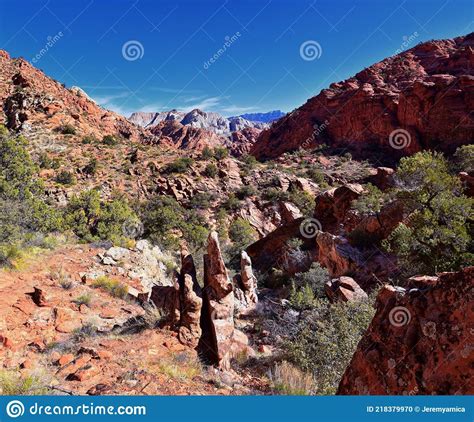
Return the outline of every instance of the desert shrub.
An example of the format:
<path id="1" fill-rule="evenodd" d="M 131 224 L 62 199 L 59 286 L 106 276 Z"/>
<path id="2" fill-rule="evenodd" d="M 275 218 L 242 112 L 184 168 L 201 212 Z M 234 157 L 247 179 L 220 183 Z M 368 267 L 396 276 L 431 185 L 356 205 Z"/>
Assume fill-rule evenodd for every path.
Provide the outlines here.
<path id="1" fill-rule="evenodd" d="M 158 372 L 162 373 L 170 378 L 182 381 L 191 380 L 202 373 L 202 366 L 198 358 L 185 352 L 178 353 L 175 353 L 168 357 L 160 359 L 157 365 Z"/>
<path id="2" fill-rule="evenodd" d="M 110 278 L 106 276 L 100 276 L 92 283 L 92 287 L 101 289 L 109 293 L 111 296 L 124 299 L 127 297 L 128 291 L 128 287 L 116 280 Z"/>
<path id="3" fill-rule="evenodd" d="M 224 147 L 215 147 L 213 151 L 213 155 L 216 160 L 222 160 L 228 157 L 229 153 L 227 149 Z"/>
<path id="4" fill-rule="evenodd" d="M 191 198 L 190 203 L 191 208 L 203 209 L 207 209 L 211 207 L 211 202 L 215 199 L 215 195 L 209 192 L 200 192 L 196 194 Z"/>
<path id="5" fill-rule="evenodd" d="M 325 180 L 325 176 L 323 172 L 316 168 L 312 167 L 306 170 L 306 177 L 307 177 L 319 185 L 325 186 L 327 184 Z"/>
<path id="6" fill-rule="evenodd" d="M 83 169 L 83 172 L 88 175 L 95 175 L 97 172 L 99 166 L 98 162 L 96 158 L 92 158 L 88 163 Z"/>
<path id="7" fill-rule="evenodd" d="M 57 282 L 63 289 L 68 290 L 72 289 L 73 288 L 75 284 L 72 278 L 64 271 L 62 267 L 56 270 L 52 270 L 49 274 L 50 279 Z"/>
<path id="8" fill-rule="evenodd" d="M 252 155 L 247 154 L 240 156 L 240 160 L 244 165 L 247 169 L 251 170 L 255 168 L 257 166 L 258 162 L 256 158 Z"/>
<path id="9" fill-rule="evenodd" d="M 9 396 L 18 395 L 45 395 L 48 391 L 46 379 L 42 379 L 41 375 L 29 374 L 25 374 L 15 371 L 2 369 L 0 372 L 0 394 Z"/>
<path id="10" fill-rule="evenodd" d="M 240 208 L 241 204 L 241 202 L 236 196 L 233 192 L 231 192 L 226 199 L 222 204 L 223 208 L 229 211 L 234 211 Z"/>
<path id="11" fill-rule="evenodd" d="M 200 249 L 205 243 L 207 237 L 208 231 L 205 227 L 205 221 L 193 210 L 186 210 L 175 200 L 167 196 L 158 196 L 143 204 L 142 205 L 140 211 L 145 230 L 145 235 L 149 237 L 152 241 L 161 245 L 166 249 L 176 249 L 179 245 L 179 240 L 182 236 L 189 242 L 192 249 Z"/>
<path id="12" fill-rule="evenodd" d="M 239 269 L 240 261 L 240 252 L 257 239 L 257 234 L 255 230 L 248 221 L 242 218 L 238 218 L 230 224 L 228 231 L 228 235 L 231 242 L 225 249 L 226 260 L 229 267 L 236 271 Z"/>
<path id="13" fill-rule="evenodd" d="M 305 191 L 294 189 L 289 192 L 288 200 L 298 207 L 304 216 L 312 216 L 314 212 L 315 206 L 315 201 L 314 197 Z"/>
<path id="14" fill-rule="evenodd" d="M 94 144 L 98 142 L 97 138 L 95 136 L 91 135 L 87 135 L 83 137 L 81 142 L 85 145 L 90 144 Z"/>
<path id="15" fill-rule="evenodd" d="M 352 202 L 351 208 L 357 211 L 363 215 L 367 215 L 379 213 L 386 199 L 384 193 L 375 186 L 369 183 L 364 187 L 364 191 L 360 197 Z"/>
<path id="16" fill-rule="evenodd" d="M 251 170 L 255 169 L 258 163 L 258 162 L 254 156 L 246 154 L 241 157 L 240 156 L 241 166 L 241 176 L 248 176 L 251 172 Z"/>
<path id="17" fill-rule="evenodd" d="M 102 140 L 102 144 L 109 146 L 116 146 L 118 143 L 118 139 L 113 135 L 109 135 L 111 134 L 103 136 Z"/>
<path id="18" fill-rule="evenodd" d="M 242 200 L 248 197 L 250 197 L 256 195 L 257 191 L 256 190 L 253 186 L 249 185 L 244 185 L 236 191 L 236 195 L 238 199 Z"/>
<path id="19" fill-rule="evenodd" d="M 68 186 L 73 185 L 77 182 L 77 180 L 73 173 L 67 170 L 62 170 L 57 174 L 56 179 L 55 179 L 57 183 Z"/>
<path id="20" fill-rule="evenodd" d="M 57 158 L 50 158 L 50 156 L 46 153 L 41 153 L 38 160 L 40 168 L 45 169 L 58 169 L 60 165 L 60 160 Z"/>
<path id="21" fill-rule="evenodd" d="M 179 173 L 186 173 L 193 163 L 193 159 L 189 157 L 180 157 L 169 163 L 163 168 L 162 172 L 166 174 Z"/>
<path id="22" fill-rule="evenodd" d="M 473 144 L 469 145 L 465 145 L 458 148 L 453 156 L 454 170 L 458 172 L 462 172 L 473 173 L 474 171 L 474 145 Z"/>
<path id="23" fill-rule="evenodd" d="M 117 197 L 112 200 L 107 202 L 101 201 L 99 192 L 95 189 L 83 192 L 78 196 L 72 197 L 66 209 L 65 218 L 68 226 L 82 240 L 88 242 L 92 242 L 100 240 L 109 240 L 116 244 L 124 244 L 128 239 L 128 234 L 124 227 L 133 223 L 140 224 L 139 220 L 136 214 L 123 197 Z"/>
<path id="24" fill-rule="evenodd" d="M 325 299 L 315 299 L 312 309 L 299 324 L 296 334 L 285 343 L 285 349 L 291 362 L 295 364 L 304 371 L 313 374 L 317 394 L 334 394 L 345 370 L 363 334 L 367 328 L 374 314 L 374 310 L 371 300 L 356 302 L 340 303 L 332 305 Z"/>
<path id="25" fill-rule="evenodd" d="M 0 141 L 0 261 L 5 265 L 23 247 L 28 247 L 28 243 L 53 231 L 61 230 L 63 226 L 62 216 L 58 211 L 47 205 L 43 199 L 44 195 L 44 186 L 38 175 L 38 168 L 33 162 L 27 150 L 28 142 L 23 136 L 13 137 L 1 126 Z"/>
<path id="26" fill-rule="evenodd" d="M 91 302 L 92 298 L 92 295 L 88 293 L 86 293 L 77 297 L 74 301 L 74 303 L 78 305 L 78 306 L 83 305 L 89 306 Z"/>
<path id="27" fill-rule="evenodd" d="M 311 395 L 314 391 L 314 383 L 311 375 L 303 372 L 287 361 L 283 361 L 275 364 L 275 365 L 269 372 L 269 376 L 273 389 L 277 394 L 284 395 Z"/>
<path id="28" fill-rule="evenodd" d="M 292 189 L 289 191 L 284 191 L 279 188 L 273 187 L 268 187 L 263 193 L 262 198 L 269 201 L 274 203 L 280 201 L 291 202 L 299 208 L 303 215 L 309 216 L 313 214 L 315 205 L 314 197 L 307 192 L 297 189 Z"/>
<path id="29" fill-rule="evenodd" d="M 324 268 L 317 262 L 313 262 L 311 266 L 308 271 L 300 273 L 296 273 L 292 278 L 292 282 L 297 290 L 308 285 L 316 297 L 324 297 L 324 285 L 330 278 L 328 271 Z"/>
<path id="30" fill-rule="evenodd" d="M 200 159 L 206 161 L 211 159 L 214 157 L 213 152 L 207 145 L 206 147 L 204 147 L 200 155 Z"/>
<path id="31" fill-rule="evenodd" d="M 262 198 L 265 200 L 272 202 L 276 202 L 282 200 L 287 200 L 288 197 L 286 192 L 285 192 L 278 188 L 272 186 L 264 190 L 262 194 Z"/>
<path id="32" fill-rule="evenodd" d="M 216 165 L 212 163 L 208 163 L 204 170 L 204 175 L 211 178 L 215 178 L 218 173 L 218 169 Z"/>
<path id="33" fill-rule="evenodd" d="M 57 128 L 57 129 L 61 134 L 68 135 L 75 135 L 76 133 L 76 129 L 73 125 L 69 124 L 64 124 Z"/>
<path id="34" fill-rule="evenodd" d="M 459 179 L 449 173 L 447 163 L 441 154 L 429 152 L 421 152 L 409 157 L 402 158 L 396 173 L 397 189 L 393 195 L 404 204 L 408 219 L 397 227 L 383 243 L 386 248 L 397 255 L 408 276 L 415 273 L 432 274 L 441 271 L 455 270 L 474 261 L 472 236 L 474 213 L 474 200 L 463 195 L 461 183 Z"/>
<path id="35" fill-rule="evenodd" d="M 239 249 L 243 249 L 256 240 L 257 236 L 255 229 L 252 227 L 248 221 L 242 218 L 238 218 L 233 221 L 229 228 L 229 238 Z"/>
<path id="36" fill-rule="evenodd" d="M 310 285 L 306 284 L 301 287 L 297 288 L 293 282 L 291 289 L 289 299 L 290 303 L 295 309 L 299 310 L 303 310 L 310 309 L 314 306 L 316 297 L 314 292 Z"/>

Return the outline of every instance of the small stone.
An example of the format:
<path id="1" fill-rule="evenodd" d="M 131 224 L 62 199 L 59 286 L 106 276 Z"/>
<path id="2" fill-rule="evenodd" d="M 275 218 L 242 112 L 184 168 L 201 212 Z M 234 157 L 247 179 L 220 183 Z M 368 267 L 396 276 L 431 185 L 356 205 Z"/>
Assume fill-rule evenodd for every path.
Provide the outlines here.
<path id="1" fill-rule="evenodd" d="M 62 367 L 72 362 L 75 358 L 73 354 L 64 354 L 66 355 L 62 355 L 57 361 L 58 365 Z"/>

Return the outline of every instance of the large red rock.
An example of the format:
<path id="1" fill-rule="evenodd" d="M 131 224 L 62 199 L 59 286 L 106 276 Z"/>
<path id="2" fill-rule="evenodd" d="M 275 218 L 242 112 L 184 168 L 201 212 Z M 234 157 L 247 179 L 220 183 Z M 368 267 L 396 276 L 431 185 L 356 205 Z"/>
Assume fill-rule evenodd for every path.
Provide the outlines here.
<path id="1" fill-rule="evenodd" d="M 203 337 L 201 342 L 206 354 L 211 361 L 221 367 L 229 368 L 230 364 L 230 356 L 234 332 L 234 302 L 233 285 L 230 279 L 222 256 L 217 233 L 212 231 L 208 238 L 207 253 L 204 257 L 204 278 L 203 301 L 203 320 L 202 318 Z"/>
<path id="2" fill-rule="evenodd" d="M 355 395 L 474 395 L 472 352 L 472 336 L 474 328 L 474 266 L 455 273 L 443 273 L 436 277 L 417 277 L 408 280 L 406 289 L 387 286 L 382 289 L 377 298 L 377 311 L 368 329 L 360 342 L 354 355 L 339 385 L 338 394 Z"/>
<path id="3" fill-rule="evenodd" d="M 231 154 L 236 157 L 246 154 L 249 152 L 252 146 L 256 141 L 258 137 L 262 130 L 257 128 L 249 127 L 231 133 L 231 141 L 229 144 L 229 150 Z"/>
<path id="4" fill-rule="evenodd" d="M 266 275 L 274 269 L 279 269 L 290 275 L 300 272 L 304 272 L 308 270 L 312 262 L 316 259 L 317 251 L 314 238 L 307 238 L 302 234 L 305 221 L 307 221 L 303 218 L 299 218 L 279 227 L 264 237 L 247 247 L 246 251 L 251 258 L 253 267 L 262 275 Z M 290 244 L 294 240 L 300 241 L 303 245 L 301 252 L 295 253 L 295 248 Z"/>
<path id="5" fill-rule="evenodd" d="M 474 138 L 474 118 L 471 112 L 474 108 L 474 78 L 471 71 L 474 65 L 474 33 L 465 36 L 451 39 L 426 42 L 398 55 L 390 57 L 363 70 L 354 76 L 342 82 L 332 84 L 329 89 L 322 90 L 320 94 L 310 99 L 302 106 L 281 119 L 269 129 L 262 132 L 250 153 L 262 160 L 275 158 L 286 152 L 296 150 L 301 147 L 310 148 L 323 143 L 368 154 L 385 151 L 387 160 L 397 156 L 411 154 L 424 148 L 432 148 L 450 152 L 460 145 L 472 142 Z M 390 144 L 389 139 L 394 140 L 395 149 Z"/>
<path id="6" fill-rule="evenodd" d="M 358 184 L 348 184 L 325 191 L 317 196 L 315 202 L 316 202 L 314 216 L 319 222 L 322 230 L 333 233 L 337 233 L 340 229 L 341 224 L 343 223 L 347 213 L 351 206 L 352 202 L 360 197 L 364 190 L 363 186 Z"/>
<path id="7" fill-rule="evenodd" d="M 342 276 L 331 280 L 325 283 L 325 291 L 328 297 L 332 302 L 336 302 L 340 301 L 345 302 L 367 299 L 367 295 L 352 277 Z"/>

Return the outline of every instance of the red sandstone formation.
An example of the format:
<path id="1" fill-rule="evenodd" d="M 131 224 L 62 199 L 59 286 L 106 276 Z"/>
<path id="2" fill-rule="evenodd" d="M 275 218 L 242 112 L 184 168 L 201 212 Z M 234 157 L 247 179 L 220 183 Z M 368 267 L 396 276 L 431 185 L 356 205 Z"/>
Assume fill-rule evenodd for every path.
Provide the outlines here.
<path id="1" fill-rule="evenodd" d="M 411 154 L 422 149 L 434 148 L 450 152 L 460 145 L 472 142 L 474 138 L 474 120 L 472 114 L 474 107 L 474 77 L 471 72 L 474 65 L 474 33 L 453 39 L 426 42 L 398 55 L 390 57 L 369 67 L 343 82 L 334 83 L 318 95 L 310 99 L 302 106 L 278 121 L 268 130 L 263 131 L 250 153 L 262 160 L 275 158 L 288 151 L 293 151 L 300 147 L 310 148 L 323 143 L 356 151 L 365 151 L 370 154 L 376 150 L 389 152 L 388 158 L 397 154 Z M 390 138 L 395 148 L 390 145 Z"/>
<path id="2" fill-rule="evenodd" d="M 474 393 L 474 387 L 471 377 L 473 368 L 472 355 L 472 336 L 474 328 L 474 310 L 472 305 L 474 298 L 474 267 L 469 267 L 455 273 L 443 273 L 436 277 L 414 277 L 409 280 L 405 289 L 386 286 L 380 292 L 377 301 L 377 311 L 367 331 L 361 341 L 340 383 L 338 394 L 359 395 L 383 395 L 387 394 L 400 395 L 430 394 L 441 395 L 466 395 Z"/>
<path id="3" fill-rule="evenodd" d="M 176 121 L 162 121 L 151 129 L 151 132 L 157 136 L 160 144 L 167 145 L 173 148 L 185 150 L 193 150 L 200 151 L 206 147 L 214 148 L 223 144 L 223 140 L 217 135 L 211 131 L 182 124 Z"/>
<path id="4" fill-rule="evenodd" d="M 80 135 L 93 135 L 99 139 L 108 134 L 132 140 L 143 140 L 153 137 L 150 133 L 136 126 L 123 117 L 113 112 L 101 108 L 78 89 L 68 89 L 58 82 L 48 77 L 41 71 L 22 58 L 12 59 L 6 51 L 0 50 L 0 102 L 3 106 L 0 115 L 7 127 L 27 133 L 34 127 L 35 131 L 41 130 L 52 131 L 64 125 L 72 125 Z"/>

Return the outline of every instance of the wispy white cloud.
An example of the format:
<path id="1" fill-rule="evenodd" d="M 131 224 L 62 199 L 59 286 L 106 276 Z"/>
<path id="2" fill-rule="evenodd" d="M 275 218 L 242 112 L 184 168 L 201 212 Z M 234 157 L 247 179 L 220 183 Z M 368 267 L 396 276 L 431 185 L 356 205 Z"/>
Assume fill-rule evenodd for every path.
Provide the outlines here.
<path id="1" fill-rule="evenodd" d="M 190 111 L 194 109 L 200 109 L 206 111 L 215 111 L 218 107 L 220 105 L 221 99 L 220 97 L 210 97 L 202 99 L 200 101 L 189 104 L 188 102 L 184 107 L 180 108 L 186 111 Z"/>
<path id="2" fill-rule="evenodd" d="M 152 102 L 148 103 L 143 102 L 141 106 L 132 106 L 130 103 L 130 92 L 124 91 L 111 94 L 88 94 L 96 103 L 105 108 L 113 111 L 128 118 L 133 112 L 153 112 L 168 111 L 174 108 L 178 110 L 188 112 L 194 109 L 200 109 L 208 112 L 213 111 L 227 116 L 240 114 L 252 111 L 256 111 L 256 108 L 252 106 L 247 107 L 235 105 L 231 103 L 229 97 L 216 96 L 196 95 L 187 96 L 183 95 L 179 96 L 177 104 Z M 90 92 L 95 92 L 91 88 Z"/>

